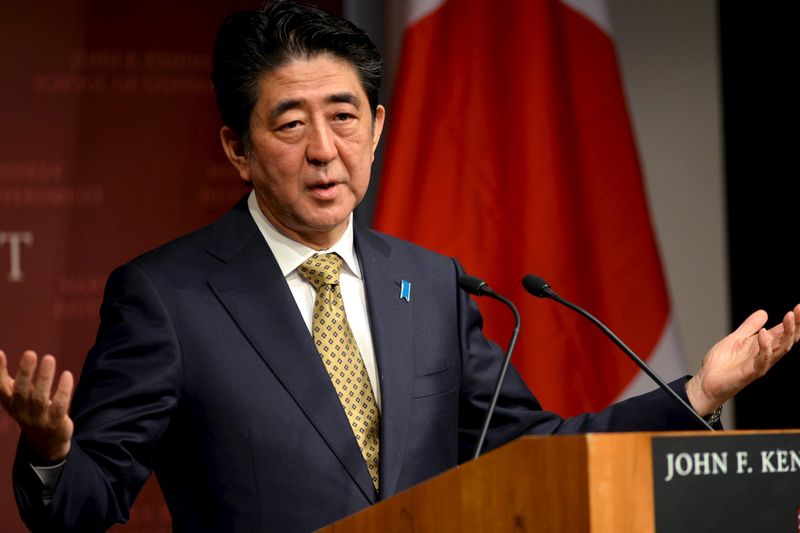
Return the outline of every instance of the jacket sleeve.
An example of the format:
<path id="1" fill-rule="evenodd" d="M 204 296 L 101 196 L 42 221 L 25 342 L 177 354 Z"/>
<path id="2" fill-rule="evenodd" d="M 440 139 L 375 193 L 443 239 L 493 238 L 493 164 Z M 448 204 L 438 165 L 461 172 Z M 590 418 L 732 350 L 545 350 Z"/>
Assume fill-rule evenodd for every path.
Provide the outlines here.
<path id="1" fill-rule="evenodd" d="M 510 365 L 505 378 L 484 446 L 484 451 L 495 448 L 525 434 L 541 435 L 620 431 L 653 431 L 687 429 L 700 429 L 694 419 L 681 408 L 677 402 L 660 389 L 612 405 L 597 413 L 587 413 L 565 419 L 554 413 L 545 411 L 514 368 Z M 474 453 L 483 423 L 505 355 L 500 347 L 483 336 L 481 315 L 476 305 L 465 291 L 458 290 L 459 330 L 461 349 L 461 388 L 459 404 L 459 462 L 470 459 Z M 686 402 L 685 377 L 669 384 Z M 456 278 L 464 273 L 462 267 L 455 261 Z M 525 354 L 532 358 L 536 354 Z"/>
<path id="2" fill-rule="evenodd" d="M 22 518 L 32 531 L 105 531 L 114 523 L 127 521 L 131 505 L 150 474 L 159 438 L 165 431 L 179 398 L 181 378 L 180 352 L 172 321 L 160 296 L 151 281 L 141 269 L 132 263 L 114 271 L 107 282 L 96 343 L 87 356 L 70 412 L 76 428 L 69 453 L 49 503 L 45 505 L 42 495 L 43 485 L 30 467 L 32 458 L 24 442 L 20 443 L 13 471 L 15 494 Z"/>

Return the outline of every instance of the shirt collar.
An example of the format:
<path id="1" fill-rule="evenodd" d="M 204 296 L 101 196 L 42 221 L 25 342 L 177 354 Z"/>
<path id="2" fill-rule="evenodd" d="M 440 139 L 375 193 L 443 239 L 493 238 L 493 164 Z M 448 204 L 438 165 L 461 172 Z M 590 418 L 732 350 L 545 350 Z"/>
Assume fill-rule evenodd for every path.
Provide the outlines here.
<path id="1" fill-rule="evenodd" d="M 248 210 L 267 243 L 280 267 L 282 273 L 285 277 L 292 273 L 300 265 L 315 253 L 323 253 L 336 252 L 344 261 L 347 269 L 360 280 L 361 273 L 354 247 L 353 232 L 353 214 L 350 213 L 346 230 L 338 241 L 328 249 L 320 251 L 315 250 L 303 244 L 293 240 L 280 233 L 275 227 L 264 215 L 258 205 L 254 191 L 251 192 L 248 198 Z"/>

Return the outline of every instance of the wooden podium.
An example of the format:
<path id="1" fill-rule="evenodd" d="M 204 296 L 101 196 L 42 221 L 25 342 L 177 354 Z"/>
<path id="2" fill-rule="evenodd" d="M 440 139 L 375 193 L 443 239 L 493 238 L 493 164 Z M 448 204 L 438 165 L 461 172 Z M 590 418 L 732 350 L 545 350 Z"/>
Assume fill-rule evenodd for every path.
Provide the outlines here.
<path id="1" fill-rule="evenodd" d="M 740 471 L 737 477 L 735 455 L 748 435 L 770 435 L 778 432 L 676 432 L 672 433 L 630 433 L 543 437 L 524 437 L 354 515 L 323 528 L 325 533 L 376 532 L 513 532 L 520 531 L 575 532 L 655 532 L 653 438 L 675 437 L 682 442 L 722 443 L 718 436 L 736 437 L 727 441 L 732 445 L 727 477 L 716 482 L 728 483 L 735 482 L 747 483 L 747 466 L 737 465 Z M 720 465 L 703 461 L 701 452 L 698 459 L 696 472 L 709 474 Z M 685 472 L 693 455 L 686 454 L 684 463 L 678 462 L 678 468 Z M 792 431 L 779 434 L 792 437 L 795 444 L 800 440 L 800 432 Z M 787 471 L 783 483 L 789 475 L 794 488 L 800 475 Z M 750 460 L 755 464 L 760 452 L 754 451 Z M 778 463 L 772 454 L 771 469 Z"/>

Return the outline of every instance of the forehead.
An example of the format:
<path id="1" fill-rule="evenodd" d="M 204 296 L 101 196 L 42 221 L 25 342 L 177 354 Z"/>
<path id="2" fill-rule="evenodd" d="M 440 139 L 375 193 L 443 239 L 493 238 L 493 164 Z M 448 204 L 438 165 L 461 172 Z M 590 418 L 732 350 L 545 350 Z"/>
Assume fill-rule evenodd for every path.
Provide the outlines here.
<path id="1" fill-rule="evenodd" d="M 259 92 L 256 107 L 267 111 L 289 100 L 310 104 L 330 101 L 331 95 L 351 93 L 362 105 L 366 105 L 367 97 L 360 82 L 356 68 L 348 61 L 329 54 L 321 54 L 310 57 L 297 57 L 290 59 L 288 63 L 264 73 L 259 81 Z"/>

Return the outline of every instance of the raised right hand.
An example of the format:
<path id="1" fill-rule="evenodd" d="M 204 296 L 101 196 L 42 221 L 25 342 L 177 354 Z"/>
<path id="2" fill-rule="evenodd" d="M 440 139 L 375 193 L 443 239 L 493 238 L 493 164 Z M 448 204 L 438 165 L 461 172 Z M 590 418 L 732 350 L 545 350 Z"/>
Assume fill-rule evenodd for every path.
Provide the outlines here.
<path id="1" fill-rule="evenodd" d="M 69 451 L 74 427 L 73 422 L 67 414 L 72 395 L 74 378 L 71 372 L 65 370 L 59 378 L 55 392 L 51 395 L 51 390 L 56 372 L 56 360 L 51 354 L 42 357 L 37 374 L 37 354 L 32 351 L 25 351 L 20 359 L 19 367 L 15 379 L 10 377 L 5 353 L 0 350 L 0 402 L 4 408 L 20 427 L 25 439 L 41 459 L 50 463 L 55 463 L 64 459 Z"/>

